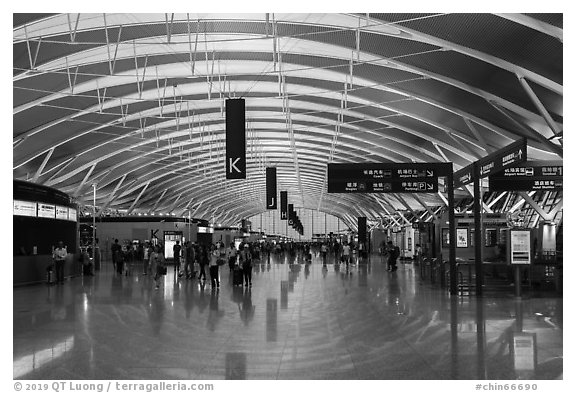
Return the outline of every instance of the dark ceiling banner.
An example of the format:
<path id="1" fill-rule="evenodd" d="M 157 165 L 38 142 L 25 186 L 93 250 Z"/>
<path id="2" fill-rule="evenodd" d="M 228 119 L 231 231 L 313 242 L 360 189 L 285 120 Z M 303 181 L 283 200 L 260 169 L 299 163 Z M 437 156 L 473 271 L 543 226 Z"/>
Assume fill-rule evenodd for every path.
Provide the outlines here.
<path id="1" fill-rule="evenodd" d="M 288 220 L 288 202 L 287 191 L 281 191 L 280 194 L 280 219 L 283 220 Z"/>
<path id="2" fill-rule="evenodd" d="M 266 209 L 273 210 L 277 209 L 277 167 L 266 167 Z"/>
<path id="3" fill-rule="evenodd" d="M 296 215 L 293 206 L 293 204 L 288 204 L 288 220 L 289 220 L 288 224 L 291 226 L 293 226 L 295 222 Z"/>
<path id="4" fill-rule="evenodd" d="M 226 99 L 226 179 L 246 179 L 246 140 L 245 117 L 245 99 Z"/>

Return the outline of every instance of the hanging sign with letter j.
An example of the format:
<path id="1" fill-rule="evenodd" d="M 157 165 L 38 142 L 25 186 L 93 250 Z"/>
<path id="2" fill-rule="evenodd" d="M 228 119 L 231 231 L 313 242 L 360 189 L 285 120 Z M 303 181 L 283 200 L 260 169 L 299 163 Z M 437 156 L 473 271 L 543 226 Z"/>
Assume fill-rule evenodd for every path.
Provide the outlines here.
<path id="1" fill-rule="evenodd" d="M 266 209 L 272 210 L 277 208 L 277 171 L 276 167 L 266 167 Z"/>

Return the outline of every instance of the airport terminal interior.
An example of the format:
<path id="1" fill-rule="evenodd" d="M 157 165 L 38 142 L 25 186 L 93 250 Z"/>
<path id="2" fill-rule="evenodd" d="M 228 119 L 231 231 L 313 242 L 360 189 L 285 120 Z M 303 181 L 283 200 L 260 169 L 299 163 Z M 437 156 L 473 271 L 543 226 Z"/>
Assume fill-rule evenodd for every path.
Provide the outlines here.
<path id="1" fill-rule="evenodd" d="M 22 380 L 563 380 L 563 13 L 264 13 L 13 13 L 13 379 Z"/>

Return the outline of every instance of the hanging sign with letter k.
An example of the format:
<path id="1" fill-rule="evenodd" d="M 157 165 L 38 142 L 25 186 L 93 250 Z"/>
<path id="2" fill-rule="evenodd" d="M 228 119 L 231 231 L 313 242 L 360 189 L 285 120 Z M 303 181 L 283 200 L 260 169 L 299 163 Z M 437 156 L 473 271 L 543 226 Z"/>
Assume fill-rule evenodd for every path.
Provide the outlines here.
<path id="1" fill-rule="evenodd" d="M 245 99 L 228 99 L 226 102 L 226 179 L 246 179 L 246 140 L 245 117 Z"/>

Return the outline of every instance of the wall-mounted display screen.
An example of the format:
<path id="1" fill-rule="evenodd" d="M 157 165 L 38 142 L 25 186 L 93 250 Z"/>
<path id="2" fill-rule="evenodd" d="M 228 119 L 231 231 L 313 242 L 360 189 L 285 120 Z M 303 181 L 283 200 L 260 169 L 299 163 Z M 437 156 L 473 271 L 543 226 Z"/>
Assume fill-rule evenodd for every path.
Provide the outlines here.
<path id="1" fill-rule="evenodd" d="M 36 217 L 37 213 L 37 202 L 22 201 L 14 200 L 13 203 L 13 215 L 23 216 Z"/>
<path id="2" fill-rule="evenodd" d="M 62 220 L 77 221 L 77 209 L 63 206 L 55 205 L 39 202 L 34 202 L 18 200 L 13 200 L 13 216 L 19 216 L 34 217 L 49 218 Z"/>
<path id="3" fill-rule="evenodd" d="M 467 248 L 468 246 L 468 229 L 466 228 L 457 228 L 456 231 L 456 236 L 457 240 L 456 247 L 461 248 Z"/>
<path id="4" fill-rule="evenodd" d="M 200 227 L 200 225 L 197 229 L 197 232 L 200 233 L 214 233 L 214 228 L 212 227 Z"/>
<path id="5" fill-rule="evenodd" d="M 165 259 L 174 259 L 174 252 L 173 248 L 178 240 L 182 246 L 182 232 L 176 231 L 164 231 L 164 255 Z"/>
<path id="6" fill-rule="evenodd" d="M 38 207 L 37 214 L 38 217 L 49 218 L 55 218 L 56 214 L 56 207 L 57 206 L 48 204 L 42 203 L 37 203 Z"/>
<path id="7" fill-rule="evenodd" d="M 441 234 L 441 238 L 442 248 L 449 248 L 450 243 L 450 239 L 449 228 L 442 228 Z"/>
<path id="8" fill-rule="evenodd" d="M 56 206 L 56 219 L 59 219 L 68 220 L 69 213 L 68 212 L 68 207 Z"/>
<path id="9" fill-rule="evenodd" d="M 489 228 L 485 230 L 485 247 L 493 247 L 497 245 L 497 229 L 495 228 Z"/>

